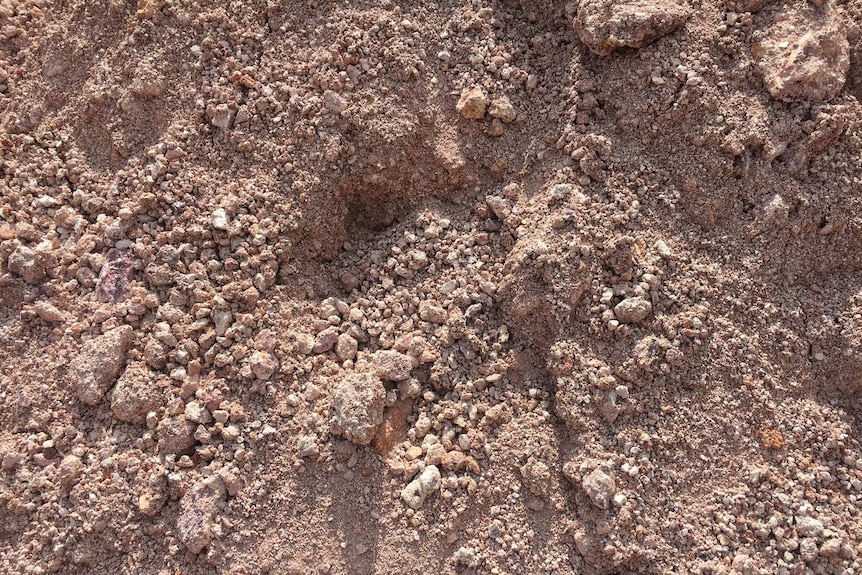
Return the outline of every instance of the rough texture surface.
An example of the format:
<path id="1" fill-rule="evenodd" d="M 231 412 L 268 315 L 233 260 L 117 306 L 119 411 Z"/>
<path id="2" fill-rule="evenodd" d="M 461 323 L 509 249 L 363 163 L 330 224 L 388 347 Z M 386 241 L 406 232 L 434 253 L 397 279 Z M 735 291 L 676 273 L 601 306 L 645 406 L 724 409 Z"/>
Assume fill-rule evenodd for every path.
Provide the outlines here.
<path id="1" fill-rule="evenodd" d="M 835 97 L 844 85 L 850 65 L 850 49 L 845 29 L 835 10 L 830 4 L 820 10 L 810 9 L 782 13 L 764 33 L 764 37 L 753 46 L 752 54 L 762 76 L 764 85 L 773 97 L 785 101 L 802 101 L 821 102 L 828 101 Z"/>
<path id="2" fill-rule="evenodd" d="M 125 325 L 113 329 L 102 335 L 96 336 L 84 343 L 76 359 L 70 367 L 70 379 L 79 400 L 89 405 L 95 405 L 102 399 L 106 392 L 114 383 L 125 364 L 127 350 L 134 337 L 133 329 L 129 326 Z"/>
<path id="3" fill-rule="evenodd" d="M 574 25 L 581 41 L 597 54 L 606 55 L 616 49 L 624 47 L 640 48 L 672 32 L 684 22 L 690 13 L 688 9 L 672 0 L 581 0 Z"/>
<path id="4" fill-rule="evenodd" d="M 333 415 L 332 424 L 334 432 L 359 445 L 366 445 L 370 443 L 383 419 L 383 409 L 385 389 L 377 376 L 367 373 L 352 373 L 345 376 L 334 386 L 332 403 Z"/>
<path id="5" fill-rule="evenodd" d="M 862 0 L 472 0 L 465 2 L 178 0 L 0 0 L 0 574 L 258 575 L 666 575 L 845 575 L 862 573 Z"/>

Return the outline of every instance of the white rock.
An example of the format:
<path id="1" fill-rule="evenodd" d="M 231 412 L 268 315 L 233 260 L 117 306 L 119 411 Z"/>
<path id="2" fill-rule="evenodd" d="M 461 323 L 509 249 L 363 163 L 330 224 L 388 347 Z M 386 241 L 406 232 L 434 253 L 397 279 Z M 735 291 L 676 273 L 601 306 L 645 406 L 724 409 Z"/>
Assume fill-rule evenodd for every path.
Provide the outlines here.
<path id="1" fill-rule="evenodd" d="M 214 228 L 220 230 L 228 230 L 230 222 L 225 210 L 221 208 L 215 210 L 212 214 L 211 219 L 211 223 Z"/>

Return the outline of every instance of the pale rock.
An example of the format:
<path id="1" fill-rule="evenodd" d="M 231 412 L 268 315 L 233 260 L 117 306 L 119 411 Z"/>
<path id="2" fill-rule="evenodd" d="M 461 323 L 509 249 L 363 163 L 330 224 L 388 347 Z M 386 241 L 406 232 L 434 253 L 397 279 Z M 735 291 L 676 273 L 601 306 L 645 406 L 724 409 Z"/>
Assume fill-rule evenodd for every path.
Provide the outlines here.
<path id="1" fill-rule="evenodd" d="M 84 465 L 78 456 L 71 454 L 63 458 L 58 469 L 58 477 L 62 486 L 69 488 L 77 484 L 84 470 Z"/>
<path id="2" fill-rule="evenodd" d="M 196 554 L 201 552 L 211 541 L 220 503 L 226 498 L 226 490 L 222 481 L 208 483 L 199 482 L 192 487 L 182 498 L 180 502 L 180 512 L 177 518 L 176 531 L 179 539 L 191 553 Z"/>
<path id="3" fill-rule="evenodd" d="M 335 348 L 336 355 L 338 356 L 341 361 L 353 360 L 356 357 L 358 349 L 358 343 L 356 339 L 349 334 L 343 333 L 338 336 Z"/>
<path id="4" fill-rule="evenodd" d="M 34 285 L 43 280 L 46 276 L 45 270 L 37 259 L 35 251 L 24 245 L 20 245 L 9 255 L 7 267 L 9 271 L 20 276 L 27 282 Z"/>
<path id="5" fill-rule="evenodd" d="M 489 113 L 492 117 L 500 120 L 505 123 L 513 123 L 517 118 L 517 113 L 509 98 L 505 95 L 493 100 L 490 105 Z"/>
<path id="6" fill-rule="evenodd" d="M 444 324 L 448 317 L 447 311 L 441 307 L 434 305 L 426 300 L 422 300 L 419 305 L 419 315 L 421 320 L 437 324 Z"/>
<path id="7" fill-rule="evenodd" d="M 614 479 L 599 469 L 595 469 L 583 478 L 581 485 L 587 495 L 595 506 L 601 509 L 608 509 L 611 500 L 616 490 Z"/>
<path id="8" fill-rule="evenodd" d="M 379 378 L 369 373 L 349 373 L 341 378 L 333 390 L 332 409 L 332 431 L 355 444 L 366 445 L 371 442 L 383 420 L 384 405 L 386 392 L 384 387 Z"/>
<path id="9" fill-rule="evenodd" d="M 279 363 L 275 356 L 271 353 L 266 351 L 255 351 L 249 360 L 251 369 L 257 379 L 264 382 L 269 381 L 277 371 L 279 367 Z"/>

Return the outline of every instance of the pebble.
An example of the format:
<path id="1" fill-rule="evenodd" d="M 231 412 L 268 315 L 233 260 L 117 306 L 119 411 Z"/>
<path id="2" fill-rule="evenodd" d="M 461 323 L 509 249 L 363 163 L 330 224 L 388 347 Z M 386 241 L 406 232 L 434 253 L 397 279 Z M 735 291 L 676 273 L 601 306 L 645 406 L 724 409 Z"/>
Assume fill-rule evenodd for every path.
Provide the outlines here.
<path id="1" fill-rule="evenodd" d="M 219 504 L 226 498 L 226 489 L 220 480 L 206 483 L 202 481 L 195 484 L 182 498 L 180 502 L 180 512 L 177 518 L 176 531 L 179 539 L 191 553 L 195 554 L 199 553 L 208 545 L 212 538 Z"/>
<path id="2" fill-rule="evenodd" d="M 311 354 L 315 344 L 315 338 L 309 334 L 301 333 L 295 335 L 296 341 L 296 351 L 303 355 L 307 355 Z"/>
<path id="3" fill-rule="evenodd" d="M 334 347 L 338 340 L 339 336 L 339 331 L 337 327 L 332 326 L 321 331 L 315 338 L 311 352 L 315 354 L 321 354 L 329 351 Z"/>
<path id="4" fill-rule="evenodd" d="M 317 444 L 317 437 L 314 435 L 302 435 L 298 441 L 298 450 L 297 454 L 299 458 L 316 458 L 319 454 L 319 448 Z"/>
<path id="5" fill-rule="evenodd" d="M 269 381 L 277 371 L 280 363 L 272 353 L 265 351 L 255 351 L 249 360 L 251 369 L 257 379 L 264 382 Z"/>
<path id="6" fill-rule="evenodd" d="M 77 484 L 84 471 L 84 465 L 80 458 L 72 453 L 63 458 L 58 469 L 58 476 L 62 486 L 69 488 Z"/>
<path id="7" fill-rule="evenodd" d="M 583 478 L 581 485 L 593 504 L 597 507 L 604 510 L 608 508 L 616 490 L 615 481 L 607 474 L 599 469 L 595 469 Z"/>
<path id="8" fill-rule="evenodd" d="M 410 356 L 393 350 L 382 350 L 376 352 L 373 359 L 374 369 L 379 378 L 385 381 L 400 381 L 408 379 L 413 368 L 413 361 Z"/>
<path id="9" fill-rule="evenodd" d="M 614 313 L 617 319 L 623 323 L 636 323 L 648 317 L 652 310 L 652 305 L 649 301 L 642 297 L 630 297 L 623 300 L 614 307 Z"/>
<path id="10" fill-rule="evenodd" d="M 444 324 L 448 318 L 448 314 L 446 310 L 427 301 L 422 301 L 419 306 L 419 315 L 421 320 L 437 324 Z"/>
<path id="11" fill-rule="evenodd" d="M 356 339 L 349 334 L 343 333 L 338 336 L 335 348 L 336 354 L 341 361 L 353 360 L 356 357 L 358 349 L 358 343 Z"/>
<path id="12" fill-rule="evenodd" d="M 114 414 L 119 420 L 130 423 L 143 423 L 148 412 L 157 410 L 164 402 L 164 390 L 158 385 L 159 375 L 142 362 L 134 362 L 127 367 L 119 378 L 111 394 L 111 407 Z"/>
<path id="13" fill-rule="evenodd" d="M 194 424 L 183 415 L 170 415 L 163 418 L 158 424 L 156 432 L 158 439 L 158 448 L 160 453 L 165 454 L 183 454 L 195 446 L 194 429 Z"/>
<path id="14" fill-rule="evenodd" d="M 102 399 L 106 392 L 115 382 L 125 362 L 127 351 L 134 337 L 133 329 L 127 325 L 123 325 L 86 341 L 82 346 L 76 361 L 72 363 L 71 377 L 78 399 L 87 405 L 95 405 Z"/>
<path id="15" fill-rule="evenodd" d="M 489 100 L 484 90 L 480 87 L 476 86 L 464 91 L 456 105 L 456 108 L 459 114 L 466 119 L 473 120 L 478 120 L 484 117 Z"/>
<path id="16" fill-rule="evenodd" d="M 824 525 L 821 521 L 815 518 L 806 516 L 796 517 L 796 529 L 799 535 L 806 537 L 813 537 L 818 538 L 823 535 Z"/>
<path id="17" fill-rule="evenodd" d="M 20 245 L 9 255 L 7 267 L 9 271 L 22 277 L 27 283 L 35 285 L 42 281 L 46 276 L 46 271 L 37 260 L 35 251 L 24 245 Z"/>
<path id="18" fill-rule="evenodd" d="M 230 221 L 225 209 L 219 208 L 214 211 L 211 216 L 211 223 L 214 229 L 221 230 L 225 231 L 229 229 Z"/>
<path id="19" fill-rule="evenodd" d="M 401 499 L 410 507 L 417 510 L 423 506 L 427 497 L 438 490 L 441 484 L 441 475 L 439 469 L 434 465 L 427 465 L 420 475 L 403 488 L 401 492 Z"/>
<path id="20" fill-rule="evenodd" d="M 493 100 L 490 105 L 489 114 L 493 117 L 498 119 L 504 123 L 513 123 L 517 118 L 517 113 L 508 96 L 503 96 Z"/>
<path id="21" fill-rule="evenodd" d="M 40 301 L 33 305 L 33 311 L 44 321 L 51 323 L 60 323 L 65 321 L 65 314 L 55 306 L 45 301 Z"/>
<path id="22" fill-rule="evenodd" d="M 355 373 L 347 373 L 335 386 L 333 393 L 332 408 L 332 426 L 333 432 L 358 445 L 367 445 L 371 442 L 383 420 L 384 407 L 386 391 L 382 383 L 378 377 L 369 373 Z"/>

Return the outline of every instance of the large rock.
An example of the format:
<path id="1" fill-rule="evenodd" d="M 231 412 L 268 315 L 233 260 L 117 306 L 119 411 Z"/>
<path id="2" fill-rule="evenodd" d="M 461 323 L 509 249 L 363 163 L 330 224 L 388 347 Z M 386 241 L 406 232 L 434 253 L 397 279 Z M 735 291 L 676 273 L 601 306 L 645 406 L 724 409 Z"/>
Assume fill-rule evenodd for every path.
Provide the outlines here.
<path id="1" fill-rule="evenodd" d="M 113 329 L 104 334 L 86 341 L 71 368 L 70 373 L 70 378 L 78 398 L 83 402 L 89 405 L 95 405 L 102 399 L 106 392 L 114 383 L 125 362 L 127 350 L 133 339 L 133 331 L 130 326 L 124 325 Z"/>
<path id="2" fill-rule="evenodd" d="M 618 48 L 625 47 L 640 48 L 673 31 L 685 21 L 689 14 L 688 9 L 671 0 L 582 0 L 574 23 L 574 27 L 583 43 L 593 52 L 600 55 L 606 55 Z"/>
<path id="3" fill-rule="evenodd" d="M 383 420 L 385 397 L 385 389 L 379 378 L 369 373 L 350 373 L 337 383 L 333 392 L 332 407 L 333 412 L 332 427 L 333 432 L 356 444 L 366 445 L 371 442 Z"/>
<path id="4" fill-rule="evenodd" d="M 792 11 L 781 15 L 765 33 L 764 37 L 753 46 L 752 55 L 763 78 L 763 82 L 772 97 L 784 101 L 805 100 L 815 102 L 827 101 L 833 98 L 844 85 L 850 64 L 848 39 L 838 16 L 831 7 L 827 6 L 820 10 Z"/>

